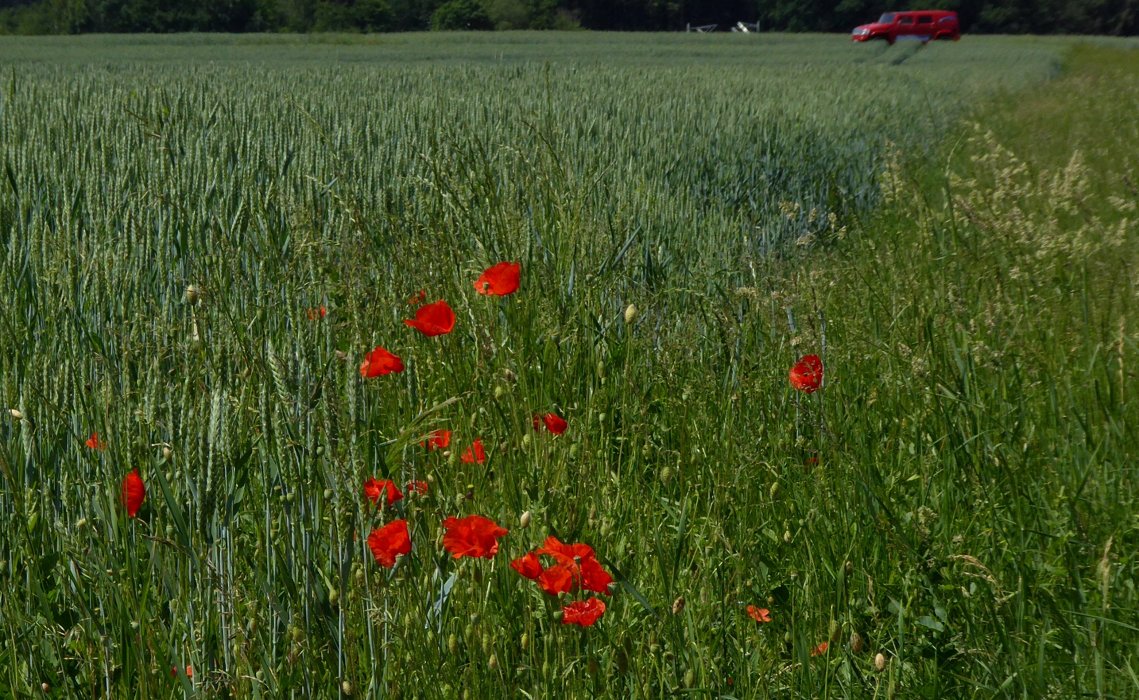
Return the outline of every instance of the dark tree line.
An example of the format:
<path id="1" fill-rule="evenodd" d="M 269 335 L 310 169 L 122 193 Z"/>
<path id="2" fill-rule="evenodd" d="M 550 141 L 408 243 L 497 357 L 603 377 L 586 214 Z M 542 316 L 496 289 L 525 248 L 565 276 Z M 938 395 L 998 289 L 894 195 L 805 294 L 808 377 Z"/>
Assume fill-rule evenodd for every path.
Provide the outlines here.
<path id="1" fill-rule="evenodd" d="M 949 9 L 958 11 L 964 31 L 999 33 L 1065 33 L 1139 35 L 1139 0 L 0 0 L 0 33 L 55 34 L 95 32 L 212 32 L 407 31 L 429 29 L 565 29 L 578 27 L 602 30 L 682 30 L 687 24 L 731 26 L 738 21 L 759 22 L 762 30 L 843 32 L 893 9 Z"/>

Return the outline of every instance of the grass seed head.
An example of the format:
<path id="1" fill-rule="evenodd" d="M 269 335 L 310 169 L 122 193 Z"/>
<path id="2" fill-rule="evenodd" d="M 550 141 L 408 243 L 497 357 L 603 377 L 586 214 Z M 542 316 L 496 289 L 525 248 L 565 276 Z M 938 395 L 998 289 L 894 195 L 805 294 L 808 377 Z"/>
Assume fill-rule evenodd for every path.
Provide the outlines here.
<path id="1" fill-rule="evenodd" d="M 630 303 L 626 308 L 624 312 L 624 320 L 626 324 L 632 324 L 635 320 L 638 314 L 638 310 L 635 304 Z"/>

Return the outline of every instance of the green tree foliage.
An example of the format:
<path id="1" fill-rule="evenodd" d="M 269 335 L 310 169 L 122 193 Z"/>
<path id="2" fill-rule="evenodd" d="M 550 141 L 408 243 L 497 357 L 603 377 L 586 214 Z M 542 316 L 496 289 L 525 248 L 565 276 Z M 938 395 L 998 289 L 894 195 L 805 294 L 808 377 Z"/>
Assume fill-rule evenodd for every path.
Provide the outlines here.
<path id="1" fill-rule="evenodd" d="M 719 24 L 722 30 L 740 21 L 760 23 L 762 30 L 844 32 L 889 10 L 921 8 L 957 10 L 964 31 L 983 33 L 1061 33 L 1139 35 L 1139 0 L 922 0 L 916 3 L 903 0 L 449 0 L 177 0 L 0 0 L 0 33 L 55 34 L 91 32 L 404 31 L 443 27 L 515 29 L 553 29 L 570 25 L 603 30 L 681 30 L 687 25 Z"/>
<path id="2" fill-rule="evenodd" d="M 494 25 L 486 11 L 478 0 L 450 0 L 438 8 L 431 16 L 431 26 L 433 30 L 479 30 L 492 29 Z"/>

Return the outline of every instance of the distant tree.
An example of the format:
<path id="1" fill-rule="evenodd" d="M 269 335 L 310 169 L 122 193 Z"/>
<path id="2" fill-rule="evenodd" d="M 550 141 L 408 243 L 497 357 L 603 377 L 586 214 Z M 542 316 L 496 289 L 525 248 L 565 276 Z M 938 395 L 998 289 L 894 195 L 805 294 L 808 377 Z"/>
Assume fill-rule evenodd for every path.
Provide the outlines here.
<path id="1" fill-rule="evenodd" d="M 431 19 L 431 29 L 436 30 L 478 30 L 493 29 L 494 25 L 483 6 L 476 0 L 450 0 L 433 11 Z"/>
<path id="2" fill-rule="evenodd" d="M 394 24 L 391 7 L 386 0 L 320 0 L 315 9 L 313 27 L 316 31 L 365 31 L 370 32 L 391 30 Z"/>

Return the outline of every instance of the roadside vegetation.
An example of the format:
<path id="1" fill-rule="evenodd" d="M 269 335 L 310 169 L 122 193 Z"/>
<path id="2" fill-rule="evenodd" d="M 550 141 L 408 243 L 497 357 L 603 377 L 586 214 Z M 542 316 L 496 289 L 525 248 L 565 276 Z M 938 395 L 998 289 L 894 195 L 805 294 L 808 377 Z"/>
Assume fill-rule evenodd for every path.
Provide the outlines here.
<path id="1" fill-rule="evenodd" d="M 21 696 L 468 697 L 1128 697 L 1139 692 L 1139 536 L 1134 355 L 1139 349 L 1136 303 L 1139 57 L 1125 42 L 978 38 L 952 45 L 866 47 L 818 36 L 722 37 L 620 37 L 576 34 L 414 38 L 159 37 L 4 40 L 9 66 L 0 93 L 0 543 L 0 685 Z"/>

